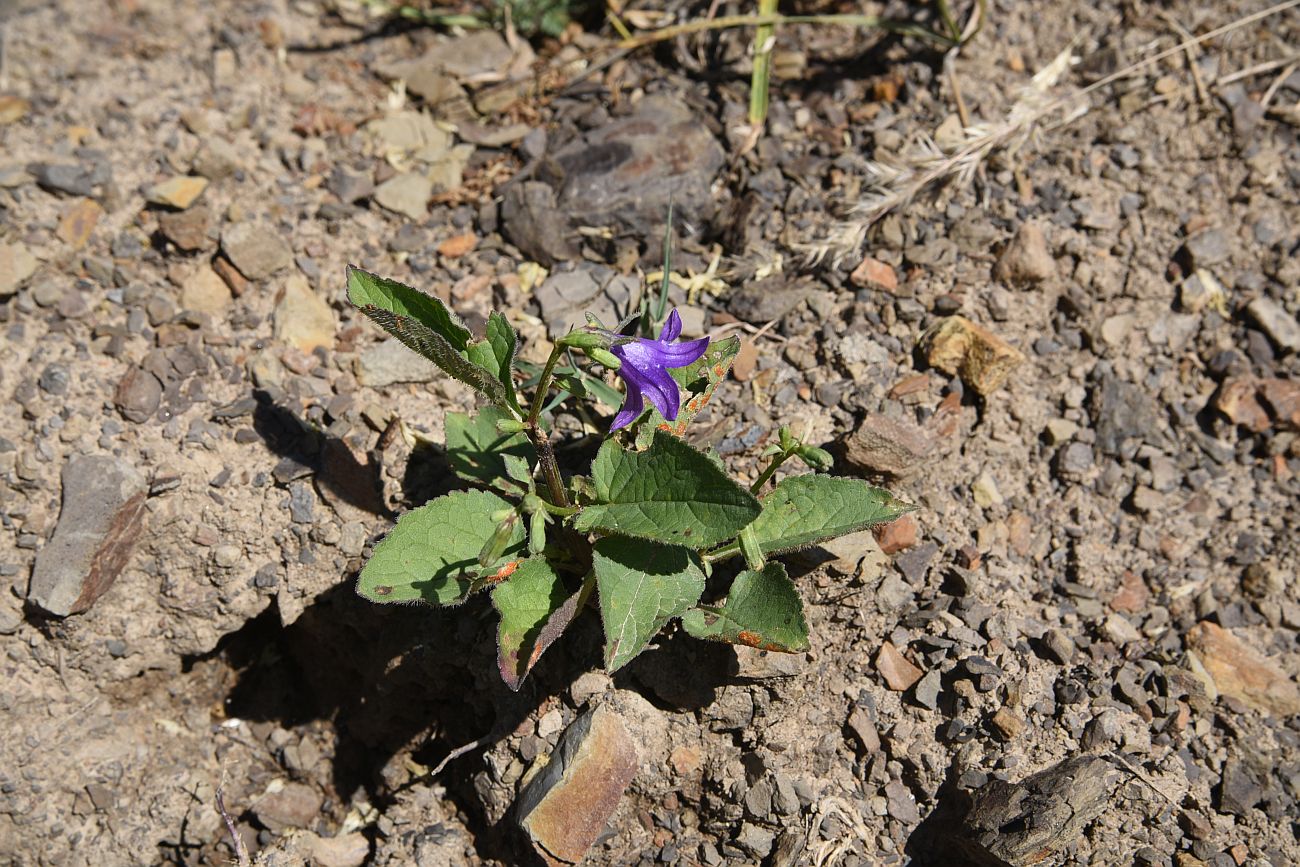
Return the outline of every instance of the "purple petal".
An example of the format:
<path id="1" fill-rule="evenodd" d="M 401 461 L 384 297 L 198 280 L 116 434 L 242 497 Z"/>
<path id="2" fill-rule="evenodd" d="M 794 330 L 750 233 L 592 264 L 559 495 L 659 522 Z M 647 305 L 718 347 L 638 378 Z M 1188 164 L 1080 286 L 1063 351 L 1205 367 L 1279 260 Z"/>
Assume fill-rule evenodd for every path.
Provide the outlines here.
<path id="1" fill-rule="evenodd" d="M 610 427 L 611 432 L 626 426 L 640 416 L 644 409 L 644 403 L 641 389 L 630 381 L 627 381 L 625 400 L 623 405 Z"/>
<path id="2" fill-rule="evenodd" d="M 683 367 L 692 363 L 702 357 L 709 345 L 710 339 L 706 337 L 690 341 L 668 345 L 661 344 L 654 350 L 657 362 L 664 367 L 673 368 Z"/>
<path id="3" fill-rule="evenodd" d="M 668 420 L 676 420 L 678 413 L 680 401 L 679 385 L 663 367 L 647 371 L 637 370 L 632 374 L 644 395 L 649 398 L 654 407 Z"/>
<path id="4" fill-rule="evenodd" d="M 674 308 L 669 315 L 661 331 L 659 338 L 659 342 L 664 343 L 669 343 L 677 339 L 680 334 L 682 326 L 680 317 L 676 308 Z"/>

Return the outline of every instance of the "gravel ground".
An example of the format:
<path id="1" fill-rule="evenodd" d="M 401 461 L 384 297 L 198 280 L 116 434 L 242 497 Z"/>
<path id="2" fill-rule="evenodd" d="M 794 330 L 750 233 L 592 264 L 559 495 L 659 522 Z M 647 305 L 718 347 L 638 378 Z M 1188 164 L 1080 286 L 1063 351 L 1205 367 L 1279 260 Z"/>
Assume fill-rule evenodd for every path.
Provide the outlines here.
<path id="1" fill-rule="evenodd" d="M 216 794 L 251 853 L 266 864 L 520 864 L 561 844 L 520 831 L 516 806 L 546 760 L 570 773 L 568 745 L 631 757 L 632 783 L 611 789 L 608 810 L 559 804 L 594 821 L 588 864 L 989 864 L 1286 865 L 1300 860 L 1300 537 L 1294 532 L 1300 465 L 1300 76 L 1293 63 L 1300 13 L 1287 9 L 1153 62 L 1075 100 L 1070 95 L 1148 56 L 1267 8 L 1261 3 L 990 2 L 985 28 L 950 61 L 913 39 L 799 24 L 780 31 L 769 127 L 753 146 L 745 126 L 750 57 L 741 31 L 689 36 L 575 75 L 600 40 L 573 27 L 561 41 L 383 24 L 352 3 L 54 2 L 11 9 L 0 99 L 0 405 L 0 703 L 0 862 L 18 865 L 230 863 L 235 854 Z M 586 308 L 614 318 L 656 269 L 668 201 L 677 206 L 676 296 L 688 333 L 742 336 L 736 369 L 688 435 L 752 479 L 768 435 L 786 423 L 837 455 L 836 473 L 879 479 L 920 510 L 886 528 L 787 558 L 807 608 L 814 650 L 795 657 L 700 643 L 671 631 L 613 679 L 599 672 L 600 624 L 583 617 L 514 694 L 496 678 L 493 610 L 480 598 L 455 611 L 371 606 L 351 589 L 367 549 L 402 511 L 448 488 L 441 443 L 444 412 L 474 405 L 467 389 L 438 379 L 345 304 L 343 267 L 349 262 L 439 294 L 477 330 L 493 308 L 520 322 L 529 359 Z M 957 182 L 898 203 L 853 248 L 839 241 L 880 178 L 926 169 L 917 148 L 959 151 L 983 125 L 1008 133 Z M 1057 98 L 1066 102 L 1026 138 L 1004 124 Z M 1081 61 L 1029 92 L 1030 78 L 1070 46 Z M 897 2 L 865 10 L 924 19 L 927 10 Z M 576 434 L 604 421 L 564 415 L 556 428 Z M 703 17 L 703 4 L 669 7 L 672 16 Z M 454 747 L 480 744 L 430 775 Z"/>

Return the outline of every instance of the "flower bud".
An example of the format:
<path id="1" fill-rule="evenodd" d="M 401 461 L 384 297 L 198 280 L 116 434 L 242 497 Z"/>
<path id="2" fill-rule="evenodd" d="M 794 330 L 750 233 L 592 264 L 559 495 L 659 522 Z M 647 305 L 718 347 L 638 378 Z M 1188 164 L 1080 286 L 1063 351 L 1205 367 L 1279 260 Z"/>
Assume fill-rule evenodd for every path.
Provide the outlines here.
<path id="1" fill-rule="evenodd" d="M 478 556 L 478 564 L 485 568 L 502 557 L 511 540 L 518 518 L 518 514 L 512 511 L 507 518 L 499 523 L 492 535 L 485 543 Z"/>
<path id="2" fill-rule="evenodd" d="M 586 355 L 596 362 L 611 370 L 618 370 L 621 366 L 621 360 L 611 352 L 600 348 L 591 348 L 584 351 Z"/>
<path id="3" fill-rule="evenodd" d="M 501 419 L 496 424 L 497 430 L 503 434 L 512 434 L 522 432 L 526 430 L 527 426 L 524 422 L 514 419 Z"/>
<path id="4" fill-rule="evenodd" d="M 610 342 L 608 337 L 600 333 L 587 330 L 577 330 L 570 332 L 556 341 L 557 345 L 583 351 L 594 349 L 604 349 L 608 347 Z"/>

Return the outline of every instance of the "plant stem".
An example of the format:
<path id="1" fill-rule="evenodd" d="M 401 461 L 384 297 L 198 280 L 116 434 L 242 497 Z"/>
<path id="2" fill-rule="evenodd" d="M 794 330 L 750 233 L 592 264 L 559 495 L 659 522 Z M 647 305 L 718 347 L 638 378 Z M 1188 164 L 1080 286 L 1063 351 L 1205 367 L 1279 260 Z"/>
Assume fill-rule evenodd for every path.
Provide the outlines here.
<path id="1" fill-rule="evenodd" d="M 754 39 L 754 55 L 750 94 L 749 113 L 750 126 L 760 127 L 764 124 L 768 113 L 772 46 L 775 36 L 775 25 L 766 24 L 758 27 Z M 777 0 L 758 0 L 758 15 L 774 15 L 777 10 Z"/>
<path id="2" fill-rule="evenodd" d="M 536 449 L 541 467 L 554 505 L 564 508 L 571 506 L 558 466 L 553 448 L 546 433 L 540 429 L 538 422 L 551 382 L 556 365 L 564 349 L 557 344 L 553 348 L 539 379 L 528 416 L 525 420 L 528 434 Z"/>
<path id="3" fill-rule="evenodd" d="M 771 462 L 755 482 L 751 485 L 750 492 L 755 495 L 759 493 L 763 487 L 776 471 L 793 453 L 781 452 L 774 456 Z"/>

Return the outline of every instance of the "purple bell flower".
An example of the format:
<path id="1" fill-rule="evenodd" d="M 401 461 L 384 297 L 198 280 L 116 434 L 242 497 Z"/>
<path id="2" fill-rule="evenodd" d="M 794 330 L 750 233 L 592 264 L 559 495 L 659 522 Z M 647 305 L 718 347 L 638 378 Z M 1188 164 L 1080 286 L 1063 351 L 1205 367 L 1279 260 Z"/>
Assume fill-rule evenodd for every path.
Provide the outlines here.
<path id="1" fill-rule="evenodd" d="M 679 414 L 680 394 L 678 385 L 667 369 L 684 367 L 699 359 L 705 352 L 710 341 L 707 337 L 681 343 L 674 344 L 681 331 L 681 319 L 675 308 L 668 317 L 657 340 L 638 338 L 612 345 L 609 351 L 622 362 L 617 372 L 626 384 L 625 402 L 611 425 L 611 431 L 624 427 L 640 416 L 644 409 L 644 398 L 648 397 L 653 406 L 668 420 L 675 420 Z"/>

